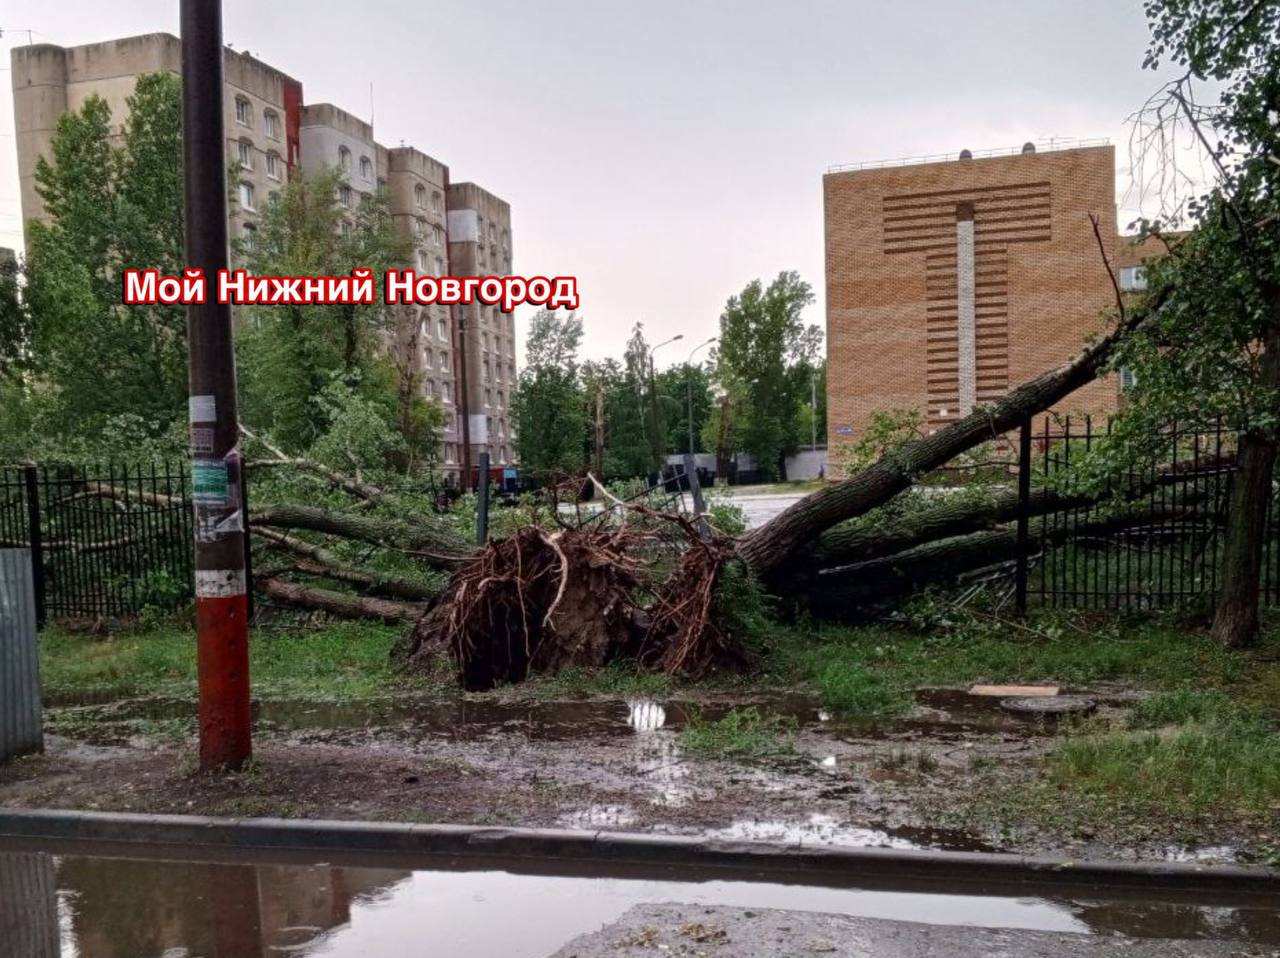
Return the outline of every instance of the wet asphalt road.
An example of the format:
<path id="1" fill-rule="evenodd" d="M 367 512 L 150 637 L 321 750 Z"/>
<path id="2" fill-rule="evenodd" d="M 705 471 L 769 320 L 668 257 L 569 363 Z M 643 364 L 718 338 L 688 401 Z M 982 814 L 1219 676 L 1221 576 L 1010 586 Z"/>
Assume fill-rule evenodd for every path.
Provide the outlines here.
<path id="1" fill-rule="evenodd" d="M 0 956 L 19 958 L 262 958 L 274 955 L 337 958 L 428 956 L 443 958 L 602 958 L 608 956 L 694 955 L 752 958 L 816 955 L 910 958 L 926 955 L 1089 958 L 1174 956 L 1275 955 L 1280 947 L 1280 917 L 1273 902 L 1187 904 L 1176 901 L 938 893 L 938 886 L 890 891 L 751 881 L 622 878 L 584 864 L 570 875 L 509 872 L 490 862 L 458 870 L 339 866 L 327 861 L 261 862 L 246 848 L 230 862 L 156 860 L 117 849 L 63 856 L 0 848 Z"/>

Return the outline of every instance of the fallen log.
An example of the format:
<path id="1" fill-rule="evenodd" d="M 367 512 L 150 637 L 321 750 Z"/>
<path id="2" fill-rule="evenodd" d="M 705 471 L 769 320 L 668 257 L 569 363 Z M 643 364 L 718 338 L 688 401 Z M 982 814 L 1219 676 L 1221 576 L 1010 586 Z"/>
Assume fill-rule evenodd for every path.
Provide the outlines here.
<path id="1" fill-rule="evenodd" d="M 1112 332 L 1085 348 L 1075 358 L 1016 387 L 991 404 L 975 408 L 969 415 L 934 433 L 888 451 L 875 463 L 849 478 L 812 493 L 739 540 L 734 554 L 757 576 L 771 583 L 777 581 L 779 572 L 811 542 L 838 523 L 862 515 L 910 487 L 919 475 L 940 467 L 966 451 L 1017 428 L 1027 418 L 1052 406 L 1100 375 L 1118 342 L 1162 306 L 1166 291 L 1150 303 L 1124 317 Z"/>
<path id="2" fill-rule="evenodd" d="M 980 496 L 948 495 L 912 511 L 888 517 L 873 524 L 868 519 L 848 521 L 827 531 L 802 553 L 803 559 L 793 564 L 796 572 L 787 579 L 810 579 L 821 569 L 889 556 L 925 543 L 991 528 L 1013 521 L 1019 516 L 1019 501 L 1016 489 L 1001 487 Z M 1189 477 L 1185 468 L 1163 466 L 1156 469 L 1153 478 L 1134 482 L 1133 486 L 1114 496 L 1117 502 L 1134 502 L 1165 486 L 1184 484 L 1194 492 L 1196 483 L 1229 469 L 1234 461 L 1231 456 L 1198 463 L 1199 475 Z M 1049 488 L 1031 490 L 1028 503 L 1028 517 L 1037 517 L 1051 512 L 1098 505 L 1112 497 L 1112 493 L 1067 495 Z"/>
<path id="3" fill-rule="evenodd" d="M 334 580 L 354 586 L 363 592 L 380 597 L 418 602 L 430 601 L 436 595 L 437 590 L 417 582 L 356 568 L 344 562 L 336 555 L 323 547 L 262 527 L 253 527 L 252 534 L 270 548 L 296 557 L 295 569 L 305 574 Z"/>
<path id="4" fill-rule="evenodd" d="M 920 544 L 897 554 L 825 570 L 810 580 L 806 597 L 811 611 L 820 617 L 846 619 L 882 606 L 920 589 L 952 581 L 962 574 L 1016 560 L 1018 545 L 1016 527 L 1002 526 Z M 1207 492 L 1180 496 L 1177 505 L 1162 503 L 1144 504 L 1116 514 L 1044 530 L 1036 541 L 1040 546 L 1056 547 L 1078 538 L 1100 537 L 1195 516 L 1195 506 L 1209 497 Z"/>
<path id="5" fill-rule="evenodd" d="M 421 617 L 426 606 L 377 598 L 359 596 L 287 582 L 274 577 L 255 577 L 255 588 L 266 596 L 282 605 L 325 613 L 343 618 L 372 619 L 389 624 L 413 622 Z"/>
<path id="6" fill-rule="evenodd" d="M 474 548 L 442 522 L 419 519 L 403 521 L 360 515 L 314 506 L 291 504 L 279 504 L 255 508 L 250 511 L 251 526 L 263 526 L 276 529 L 311 531 L 364 542 L 376 546 L 409 552 L 426 563 L 441 568 L 456 568 L 473 553 Z"/>
<path id="7" fill-rule="evenodd" d="M 386 492 L 380 487 L 364 481 L 359 474 L 353 477 L 339 472 L 306 457 L 290 456 L 271 443 L 267 438 L 258 435 L 242 425 L 239 431 L 246 437 L 261 444 L 273 457 L 268 459 L 246 460 L 245 468 L 251 470 L 266 468 L 291 468 L 322 478 L 332 487 L 341 489 L 354 497 L 370 502 L 380 499 Z"/>

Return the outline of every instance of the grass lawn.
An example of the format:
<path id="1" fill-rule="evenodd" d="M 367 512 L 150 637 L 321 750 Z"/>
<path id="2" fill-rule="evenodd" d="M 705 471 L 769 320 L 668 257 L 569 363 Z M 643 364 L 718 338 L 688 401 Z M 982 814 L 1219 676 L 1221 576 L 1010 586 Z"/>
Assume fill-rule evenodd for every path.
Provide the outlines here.
<path id="1" fill-rule="evenodd" d="M 192 625 L 169 622 L 104 636 L 68 632 L 52 625 L 40 637 L 42 679 L 46 700 L 104 700 L 147 695 L 192 696 L 196 686 L 195 632 Z M 254 693 L 259 698 L 303 698 L 327 700 L 356 700 L 374 698 L 413 684 L 395 669 L 390 659 L 391 646 L 404 630 L 400 627 L 337 622 L 318 628 L 263 628 L 254 630 L 251 641 L 251 665 Z"/>

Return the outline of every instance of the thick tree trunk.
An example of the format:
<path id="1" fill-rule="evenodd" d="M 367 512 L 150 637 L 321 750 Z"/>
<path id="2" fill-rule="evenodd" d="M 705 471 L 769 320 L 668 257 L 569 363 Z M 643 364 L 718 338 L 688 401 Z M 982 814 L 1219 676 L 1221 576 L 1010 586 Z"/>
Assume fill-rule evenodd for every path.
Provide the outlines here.
<path id="1" fill-rule="evenodd" d="M 1018 386 L 990 406 L 977 407 L 971 414 L 931 435 L 890 451 L 870 467 L 847 479 L 809 495 L 739 541 L 737 555 L 756 575 L 771 581 L 804 545 L 838 523 L 865 513 L 909 487 L 916 476 L 943 465 L 965 451 L 1017 428 L 1024 418 L 1047 409 L 1099 375 L 1119 339 L 1160 306 L 1159 299 L 1140 312 L 1135 313 L 1112 333 L 1091 345 L 1071 361 Z"/>
<path id="2" fill-rule="evenodd" d="M 304 586 L 269 577 L 255 579 L 255 587 L 268 597 L 284 605 L 323 612 L 344 618 L 373 619 L 390 624 L 416 621 L 424 612 L 426 606 L 375 598 L 364 597 Z"/>
<path id="3" fill-rule="evenodd" d="M 1264 542 L 1268 505 L 1272 495 L 1272 480 L 1277 449 L 1275 440 L 1268 435 L 1252 432 L 1241 438 L 1237 472 L 1234 476 L 1221 567 L 1221 583 L 1212 631 L 1213 637 L 1229 648 L 1247 647 L 1256 641 L 1259 628 L 1259 606 Z"/>
<path id="4" fill-rule="evenodd" d="M 809 586 L 808 603 L 812 611 L 821 616 L 837 618 L 847 617 L 850 612 L 880 605 L 927 586 L 951 581 L 962 574 L 1016 559 L 1018 547 L 1016 527 L 1003 526 L 921 544 L 895 555 L 852 564 L 814 577 Z M 1137 527 L 1175 521 L 1194 513 L 1194 505 L 1206 499 L 1206 492 L 1189 492 L 1180 496 L 1177 507 L 1162 503 L 1139 506 L 1120 514 L 1048 530 L 1039 543 L 1046 547 L 1059 545 L 1074 537 L 1098 537 Z"/>
<path id="5" fill-rule="evenodd" d="M 370 595 L 415 602 L 432 600 L 437 591 L 419 583 L 350 566 L 333 553 L 321 547 L 260 526 L 252 529 L 253 535 L 273 549 L 290 554 L 296 558 L 295 569 L 307 575 L 318 576 L 349 584 Z"/>
<path id="6" fill-rule="evenodd" d="M 1255 642 L 1259 627 L 1259 609 L 1264 539 L 1278 444 L 1275 427 L 1268 425 L 1263 428 L 1249 431 L 1241 436 L 1236 471 L 1233 481 L 1221 570 L 1221 584 L 1212 632 L 1215 639 L 1229 648 L 1247 647 Z M 1274 295 L 1278 324 L 1267 337 L 1260 363 L 1260 385 L 1273 390 L 1280 389 L 1280 303 Z"/>
<path id="7" fill-rule="evenodd" d="M 454 568 L 470 556 L 474 548 L 442 523 L 418 521 L 410 523 L 357 515 L 312 506 L 283 504 L 267 506 L 252 510 L 250 514 L 251 524 L 280 529 L 304 530 L 329 534 L 365 542 L 381 547 L 398 548 L 411 552 L 427 563 L 442 568 Z"/>

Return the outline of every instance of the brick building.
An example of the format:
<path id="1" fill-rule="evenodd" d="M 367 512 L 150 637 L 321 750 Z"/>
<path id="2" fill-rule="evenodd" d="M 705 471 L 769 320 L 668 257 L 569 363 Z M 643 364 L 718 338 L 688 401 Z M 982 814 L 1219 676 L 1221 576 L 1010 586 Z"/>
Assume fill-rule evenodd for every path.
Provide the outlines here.
<path id="1" fill-rule="evenodd" d="M 833 450 L 858 438 L 876 411 L 918 410 L 929 429 L 937 429 L 1076 354 L 1088 338 L 1102 330 L 1115 294 L 1102 262 L 1090 217 L 1096 215 L 1109 259 L 1123 267 L 1126 284 L 1141 283 L 1140 261 L 1154 251 L 1117 236 L 1114 147 L 1105 144 L 1041 150 L 1029 143 L 1017 152 L 976 157 L 965 151 L 957 159 L 831 170 L 824 178 L 828 356 L 828 426 Z M 1082 388 L 1068 399 L 1062 411 L 1110 412 L 1120 398 L 1117 377 L 1108 375 Z"/>
<path id="2" fill-rule="evenodd" d="M 363 198 L 383 191 L 399 236 L 411 241 L 410 268 L 435 274 L 510 273 L 512 266 L 510 205 L 473 183 L 451 184 L 448 165 L 407 145 L 389 149 L 376 141 L 373 126 L 332 104 L 304 104 L 302 82 L 244 52 L 224 51 L 225 121 L 228 159 L 237 171 L 235 201 L 228 209 L 230 235 L 251 241 L 260 214 L 291 175 L 338 167 L 347 178 L 338 199 L 354 210 Z M 469 409 L 471 461 L 486 448 L 496 466 L 515 462 L 514 428 L 509 418 L 509 398 L 516 381 L 513 317 L 493 309 L 468 308 L 476 314 L 467 328 L 465 349 L 457 314 L 442 306 L 400 308 L 390 325 L 387 348 L 401 376 L 423 395 L 442 403 L 446 420 L 441 457 L 445 477 L 460 478 L 463 435 L 460 410 Z M 45 211 L 33 179 L 38 158 L 47 154 L 60 115 L 80 109 L 91 94 L 103 98 L 111 109 L 113 132 L 119 135 L 126 119 L 128 99 L 140 74 L 181 71 L 181 43 L 172 34 L 156 33 L 72 47 L 39 44 L 13 48 L 11 59 L 19 174 L 24 222 L 43 219 Z M 450 234 L 455 223 L 462 232 L 457 239 Z"/>

